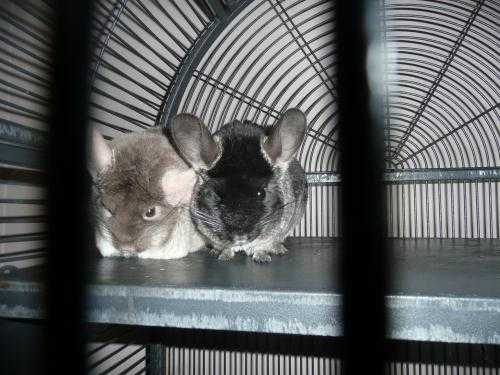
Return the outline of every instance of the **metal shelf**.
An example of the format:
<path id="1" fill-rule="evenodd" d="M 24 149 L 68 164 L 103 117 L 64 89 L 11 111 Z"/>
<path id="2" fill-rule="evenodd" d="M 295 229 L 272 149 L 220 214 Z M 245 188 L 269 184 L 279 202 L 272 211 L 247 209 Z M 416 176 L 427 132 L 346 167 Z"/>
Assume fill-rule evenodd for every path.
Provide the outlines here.
<path id="1" fill-rule="evenodd" d="M 231 263 L 220 262 L 204 252 L 199 252 L 179 260 L 99 259 L 91 266 L 96 275 L 89 289 L 87 316 L 89 322 L 240 331 L 337 336 L 341 334 L 341 296 L 336 271 L 340 240 L 321 238 L 295 238 L 288 240 L 289 254 L 276 258 L 268 265 L 255 264 L 248 258 L 237 256 Z M 390 317 L 390 338 L 410 340 L 500 344 L 500 240 L 389 240 L 393 249 L 392 284 L 387 301 Z M 41 297 L 43 267 L 28 268 L 0 276 L 0 316 L 12 318 L 42 318 Z M 370 314 L 370 306 L 366 306 L 366 315 Z M 360 256 L 362 262 L 362 249 L 358 249 Z"/>

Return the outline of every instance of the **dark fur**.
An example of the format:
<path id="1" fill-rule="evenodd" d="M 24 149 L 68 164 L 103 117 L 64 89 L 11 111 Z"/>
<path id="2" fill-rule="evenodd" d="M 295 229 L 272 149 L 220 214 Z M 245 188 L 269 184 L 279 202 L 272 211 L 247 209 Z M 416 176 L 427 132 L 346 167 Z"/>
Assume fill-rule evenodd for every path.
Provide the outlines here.
<path id="1" fill-rule="evenodd" d="M 286 111 L 277 126 L 265 127 L 247 122 L 243 123 L 236 121 L 225 125 L 212 136 L 196 116 L 182 113 L 174 118 L 172 125 L 172 137 L 180 152 L 198 173 L 198 180 L 194 190 L 191 206 L 191 216 L 197 228 L 209 241 L 215 254 L 219 254 L 219 259 L 231 259 L 235 252 L 242 251 L 252 256 L 255 261 L 266 262 L 271 260 L 270 254 L 283 254 L 287 251 L 283 244 L 284 239 L 301 218 L 306 204 L 307 192 L 305 173 L 295 157 L 305 132 L 306 122 L 304 114 L 298 110 L 293 109 Z"/>
<path id="2" fill-rule="evenodd" d="M 244 235 L 248 236 L 248 241 L 255 239 L 267 228 L 280 220 L 281 216 L 280 208 L 283 204 L 283 198 L 271 166 L 265 159 L 260 150 L 260 139 L 265 133 L 265 128 L 249 123 L 243 123 L 235 122 L 222 128 L 217 134 L 221 139 L 223 152 L 215 165 L 205 173 L 204 182 L 200 187 L 192 206 L 193 219 L 197 225 L 203 224 L 224 243 L 231 243 L 234 239 Z M 261 224 L 266 218 L 266 224 Z M 211 220 L 204 220 L 208 216 Z"/>

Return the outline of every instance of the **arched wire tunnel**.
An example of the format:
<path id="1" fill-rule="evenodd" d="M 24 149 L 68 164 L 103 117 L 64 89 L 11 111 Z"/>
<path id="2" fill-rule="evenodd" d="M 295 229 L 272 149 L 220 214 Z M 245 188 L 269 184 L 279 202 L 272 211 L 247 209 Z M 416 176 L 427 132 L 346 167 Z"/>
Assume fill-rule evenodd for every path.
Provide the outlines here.
<path id="1" fill-rule="evenodd" d="M 210 1 L 101 0 L 96 2 L 92 26 L 94 42 L 90 78 L 91 123 L 108 137 L 153 126 L 168 126 L 169 119 L 178 112 L 191 112 L 199 115 L 212 131 L 233 118 L 248 119 L 263 124 L 272 124 L 287 107 L 298 107 L 306 112 L 309 125 L 307 137 L 299 153 L 299 159 L 307 172 L 310 185 L 310 199 L 305 218 L 294 234 L 301 236 L 338 236 L 340 232 L 338 213 L 340 194 L 337 141 L 335 8 L 333 2 L 294 0 L 224 1 L 224 7 Z M 386 0 L 381 2 L 382 41 L 377 52 L 384 56 L 384 64 L 378 68 L 383 79 L 377 87 L 384 95 L 387 210 L 387 236 L 394 237 L 498 238 L 500 234 L 499 206 L 500 124 L 498 65 L 499 1 L 420 1 Z M 48 2 L 6 2 L 2 3 L 0 41 L 4 54 L 0 58 L 0 116 L 2 128 L 2 163 L 41 168 L 35 151 L 44 147 L 48 120 L 48 90 L 50 86 L 53 12 Z M 42 189 L 6 187 L 6 197 L 1 199 L 6 216 L 1 220 L 5 235 L 2 246 L 19 251 L 40 251 L 45 236 Z"/>
<path id="2" fill-rule="evenodd" d="M 227 7 L 210 8 L 211 2 L 185 3 L 171 2 L 176 11 L 166 11 L 164 3 L 139 1 L 98 2 L 95 21 L 96 43 L 92 98 L 93 109 L 92 120 L 107 136 L 153 126 L 168 126 L 169 120 L 175 113 L 188 112 L 199 115 L 212 131 L 233 119 L 248 119 L 261 124 L 272 124 L 286 108 L 298 107 L 308 115 L 307 137 L 298 155 L 312 182 L 308 213 L 295 234 L 309 236 L 337 236 L 340 222 L 336 218 L 339 201 L 337 141 L 335 7 L 331 1 L 263 1 L 227 2 Z M 487 211 L 486 202 L 497 200 L 498 188 L 492 180 L 471 187 L 466 181 L 474 181 L 474 169 L 488 169 L 485 178 L 491 177 L 491 169 L 500 166 L 500 123 L 498 68 L 498 27 L 499 5 L 495 1 L 429 2 L 385 1 L 381 7 L 382 43 L 377 52 L 384 55 L 384 65 L 379 68 L 384 79 L 377 90 L 383 90 L 385 122 L 385 159 L 388 172 L 419 169 L 432 172 L 424 176 L 405 175 L 403 179 L 420 182 L 412 185 L 391 184 L 387 187 L 393 207 L 388 207 L 388 235 L 399 237 L 495 237 L 499 235 L 497 214 L 486 212 L 490 219 L 464 222 L 457 213 L 461 208 L 470 218 L 474 210 Z M 464 191 L 480 199 L 484 207 L 471 207 L 457 198 Z M 431 174 L 449 168 L 467 168 L 463 175 Z M 429 209 L 417 208 L 420 204 L 433 207 Z M 447 218 L 438 224 L 437 216 Z M 442 198 L 445 192 L 454 198 Z"/>
<path id="3" fill-rule="evenodd" d="M 188 112 L 198 115 L 212 131 L 234 118 L 270 125 L 289 107 L 298 107 L 308 115 L 307 137 L 298 155 L 310 182 L 308 209 L 294 236 L 315 237 L 335 237 L 340 235 L 341 177 L 339 173 L 336 56 L 336 12 L 334 2 L 325 0 L 96 0 L 92 21 L 93 43 L 89 91 L 91 124 L 109 138 L 155 126 L 167 126 L 175 113 Z M 370 53 L 383 55 L 383 65 L 375 67 L 383 79 L 373 89 L 383 93 L 386 207 L 386 236 L 402 238 L 500 238 L 500 82 L 499 77 L 500 1 L 494 0 L 380 0 L 381 44 Z M 54 68 L 51 60 L 54 20 L 51 1 L 0 1 L 0 168 L 3 173 L 0 202 L 2 208 L 0 246 L 2 273 L 16 272 L 12 265 L 27 267 L 43 258 L 46 235 L 43 187 L 31 169 L 41 169 L 36 151 L 44 148 L 48 124 L 50 76 Z M 12 171 L 5 164 L 32 168 Z M 134 355 L 142 355 L 142 348 L 127 349 Z M 466 350 L 481 352 L 482 347 L 466 346 Z M 177 355 L 183 350 L 174 348 L 171 352 Z M 413 347 L 420 354 L 420 343 Z"/>

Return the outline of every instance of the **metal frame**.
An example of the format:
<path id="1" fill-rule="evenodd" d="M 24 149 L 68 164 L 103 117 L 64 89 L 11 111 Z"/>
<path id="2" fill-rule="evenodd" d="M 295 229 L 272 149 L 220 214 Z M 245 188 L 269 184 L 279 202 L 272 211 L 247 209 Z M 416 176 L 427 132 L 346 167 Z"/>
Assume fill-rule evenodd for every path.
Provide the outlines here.
<path id="1" fill-rule="evenodd" d="M 383 182 L 388 184 L 399 183 L 399 184 L 437 182 L 463 182 L 467 181 L 474 182 L 487 182 L 500 181 L 500 168 L 440 168 L 436 169 L 427 169 L 397 170 L 387 171 L 382 175 Z M 334 173 L 307 173 L 307 180 L 310 185 L 318 185 L 339 184 L 342 182 L 341 175 L 333 172 Z"/>
<path id="2" fill-rule="evenodd" d="M 230 22 L 248 5 L 253 1 L 251 0 L 236 1 L 229 5 L 216 1 L 211 1 L 207 2 L 212 6 L 214 19 L 210 23 L 187 52 L 180 64 L 180 69 L 177 70 L 175 75 L 164 98 L 163 103 L 156 121 L 156 126 L 168 127 L 171 119 L 177 113 L 180 102 L 189 82 L 198 63 L 208 50 L 212 44 Z"/>
<path id="3" fill-rule="evenodd" d="M 17 167 L 30 168 L 39 170 L 43 168 L 44 150 L 47 144 L 47 137 L 46 133 L 38 130 L 29 128 L 0 118 L 0 163 L 8 165 L 13 165 Z"/>

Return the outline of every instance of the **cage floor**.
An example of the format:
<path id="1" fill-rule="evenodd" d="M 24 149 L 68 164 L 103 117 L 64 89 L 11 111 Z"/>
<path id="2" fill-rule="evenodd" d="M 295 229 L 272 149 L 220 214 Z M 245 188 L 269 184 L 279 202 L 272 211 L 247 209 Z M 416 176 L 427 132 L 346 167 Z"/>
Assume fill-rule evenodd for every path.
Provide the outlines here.
<path id="1" fill-rule="evenodd" d="M 204 252 L 198 252 L 180 260 L 99 259 L 91 265 L 95 274 L 89 290 L 87 317 L 89 322 L 239 331 L 340 336 L 342 331 L 341 310 L 341 297 L 337 273 L 339 240 L 322 238 L 294 238 L 288 240 L 289 254 L 274 258 L 271 264 L 256 264 L 244 256 L 237 256 L 232 262 L 221 262 Z M 387 301 L 390 318 L 389 337 L 396 339 L 475 343 L 500 343 L 500 240 L 419 240 L 390 240 L 389 245 L 393 248 L 392 279 Z M 15 318 L 41 318 L 42 314 L 40 303 L 42 266 L 0 276 L 0 316 Z M 363 261 L 363 249 L 356 249 L 359 253 L 359 262 Z M 370 306 L 366 306 L 366 315 L 370 315 Z"/>

